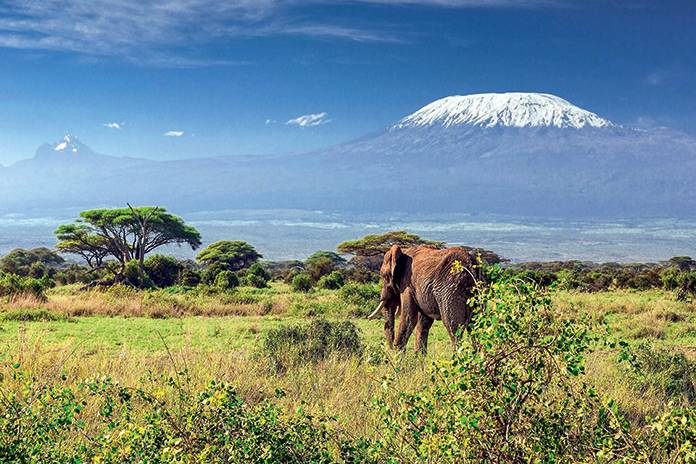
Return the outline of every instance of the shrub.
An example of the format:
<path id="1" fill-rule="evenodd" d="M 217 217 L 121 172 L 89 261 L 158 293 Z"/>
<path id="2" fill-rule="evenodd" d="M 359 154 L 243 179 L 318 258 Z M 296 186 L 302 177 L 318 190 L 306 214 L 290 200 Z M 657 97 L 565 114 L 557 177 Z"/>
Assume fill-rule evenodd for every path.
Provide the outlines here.
<path id="1" fill-rule="evenodd" d="M 332 259 L 327 256 L 318 256 L 306 262 L 305 267 L 306 271 L 311 275 L 313 281 L 317 281 L 321 278 L 331 273 L 336 269 L 336 265 Z"/>
<path id="2" fill-rule="evenodd" d="M 371 462 L 365 452 L 365 443 L 331 431 L 326 424 L 326 419 L 309 416 L 300 410 L 288 415 L 270 399 L 255 405 L 248 405 L 229 384 L 212 382 L 203 388 L 195 389 L 188 385 L 180 385 L 186 378 L 171 379 L 171 383 L 177 385 L 175 399 L 168 402 L 142 389 L 121 386 L 107 378 L 82 383 L 75 386 L 38 383 L 25 373 L 17 372 L 16 377 L 23 380 L 23 395 L 6 395 L 0 405 L 0 462 L 110 462 L 186 463 L 193 462 L 227 463 L 354 462 Z M 89 417 L 93 423 L 88 427 L 84 424 Z M 90 411 L 87 404 L 92 404 L 97 407 Z M 277 396 L 282 398 L 283 392 L 278 390 Z"/>
<path id="3" fill-rule="evenodd" d="M 205 267 L 200 274 L 200 280 L 203 284 L 210 285 L 214 285 L 217 275 L 221 272 L 225 271 L 230 270 L 225 264 L 217 262 L 213 262 Z"/>
<path id="4" fill-rule="evenodd" d="M 663 288 L 667 290 L 674 290 L 678 288 L 680 271 L 676 267 L 671 267 L 663 270 L 660 274 L 660 278 Z"/>
<path id="5" fill-rule="evenodd" d="M 28 277 L 24 277 L 14 274 L 0 272 L 0 297 L 8 296 L 11 297 L 24 294 L 31 295 L 40 299 L 45 299 L 45 291 L 55 285 L 54 281 L 47 276 L 39 279 Z"/>
<path id="6" fill-rule="evenodd" d="M 342 287 L 345 283 L 345 279 L 342 272 L 338 271 L 334 271 L 320 278 L 316 285 L 320 288 L 329 289 L 338 289 Z"/>
<path id="7" fill-rule="evenodd" d="M 292 280 L 291 285 L 292 290 L 298 292 L 309 292 L 312 287 L 312 279 L 308 272 L 302 272 L 295 275 Z"/>
<path id="8" fill-rule="evenodd" d="M 585 356 L 593 342 L 589 325 L 581 321 L 570 321 L 556 313 L 548 296 L 535 290 L 535 286 L 501 274 L 493 268 L 490 287 L 477 292 L 475 300 L 478 309 L 471 327 L 472 347 L 461 346 L 452 359 L 434 362 L 430 381 L 411 392 L 394 392 L 388 378 L 382 396 L 376 400 L 375 407 L 382 424 L 376 434 L 374 452 L 386 456 L 398 449 L 398 462 L 610 462 L 649 461 L 654 448 L 644 443 L 651 438 L 634 428 L 622 417 L 615 402 L 603 400 L 587 383 L 576 379 L 584 373 Z"/>
<path id="9" fill-rule="evenodd" d="M 358 329 L 351 321 L 333 322 L 322 320 L 314 320 L 310 324 L 294 325 L 286 325 L 267 331 L 263 341 L 261 351 L 276 372 L 283 372 L 290 367 L 306 363 L 315 363 L 323 360 L 332 355 L 343 358 L 351 356 L 361 355 L 364 348 Z"/>
<path id="10" fill-rule="evenodd" d="M 234 272 L 227 270 L 221 272 L 216 276 L 215 283 L 216 287 L 222 290 L 230 290 L 236 288 L 239 284 L 239 280 L 237 276 Z"/>
<path id="11" fill-rule="evenodd" d="M 689 360 L 683 352 L 657 348 L 645 343 L 641 343 L 632 350 L 633 357 L 632 368 L 632 381 L 640 390 L 645 391 L 649 386 L 659 392 L 669 401 L 677 401 L 684 404 L 696 403 L 696 363 Z"/>
<path id="12" fill-rule="evenodd" d="M 153 282 L 137 260 L 133 260 L 126 263 L 121 277 L 123 284 L 136 288 L 150 288 L 154 286 Z"/>
<path id="13" fill-rule="evenodd" d="M 677 299 L 681 301 L 689 300 L 687 299 L 691 298 L 696 297 L 696 271 L 692 271 L 688 272 L 684 272 L 679 275 L 677 282 Z"/>
<path id="14" fill-rule="evenodd" d="M 183 269 L 180 273 L 178 277 L 178 283 L 183 286 L 190 287 L 194 287 L 201 283 L 201 274 L 198 270 L 192 269 Z"/>
<path id="15" fill-rule="evenodd" d="M 147 258 L 144 262 L 144 268 L 146 273 L 152 280 L 155 286 L 162 288 L 165 288 L 176 284 L 180 270 L 181 271 L 182 267 L 178 260 L 172 257 L 159 254 L 155 254 Z"/>
<path id="16" fill-rule="evenodd" d="M 366 316 L 372 312 L 378 303 L 380 295 L 380 288 L 379 284 L 367 283 L 361 284 L 353 282 L 349 282 L 338 290 L 338 297 L 355 308 L 350 314 L 357 316 Z"/>

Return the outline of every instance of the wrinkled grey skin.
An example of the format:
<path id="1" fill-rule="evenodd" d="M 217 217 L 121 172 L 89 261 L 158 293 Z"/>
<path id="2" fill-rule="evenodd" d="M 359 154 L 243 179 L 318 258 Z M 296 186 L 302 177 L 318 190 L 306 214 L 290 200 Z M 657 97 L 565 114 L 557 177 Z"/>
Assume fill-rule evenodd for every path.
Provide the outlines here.
<path id="1" fill-rule="evenodd" d="M 457 247 L 443 250 L 439 250 L 424 246 L 402 249 L 395 244 L 385 255 L 381 269 L 382 287 L 380 298 L 380 304 L 370 317 L 381 311 L 385 319 L 384 330 L 387 343 L 390 348 L 404 349 L 414 328 L 416 332 L 416 352 L 426 353 L 428 334 L 434 320 L 442 320 L 454 346 L 458 343 L 458 337 L 462 328 L 467 328 L 472 316 L 472 311 L 468 303 L 476 284 L 474 269 L 474 260 L 465 249 Z M 398 330 L 394 333 L 395 316 L 399 316 Z M 455 261 L 459 262 L 461 266 L 455 266 Z"/>

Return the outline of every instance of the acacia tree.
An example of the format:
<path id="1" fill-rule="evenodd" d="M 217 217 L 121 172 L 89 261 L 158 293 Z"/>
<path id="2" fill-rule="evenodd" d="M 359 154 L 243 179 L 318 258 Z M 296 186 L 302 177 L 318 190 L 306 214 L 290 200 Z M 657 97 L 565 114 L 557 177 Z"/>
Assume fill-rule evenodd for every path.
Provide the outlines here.
<path id="1" fill-rule="evenodd" d="M 382 255 L 388 251 L 392 245 L 398 245 L 404 247 L 408 247 L 420 245 L 427 245 L 436 248 L 444 248 L 445 243 L 440 241 L 435 241 L 423 239 L 417 235 L 409 233 L 405 231 L 392 231 L 382 234 L 374 234 L 368 235 L 358 240 L 341 242 L 337 247 L 339 253 L 351 254 L 364 257 Z"/>
<path id="2" fill-rule="evenodd" d="M 128 262 L 137 259 L 142 268 L 146 254 L 158 248 L 168 244 L 188 245 L 195 250 L 201 243 L 200 233 L 194 228 L 185 224 L 183 220 L 160 207 L 131 207 L 129 204 L 127 208 L 109 209 L 97 209 L 82 212 L 75 224 L 60 226 L 55 232 L 59 242 L 56 247 L 66 252 L 81 255 L 93 266 L 100 266 L 106 257 L 111 256 L 120 264 L 119 276 Z"/>
<path id="3" fill-rule="evenodd" d="M 90 225 L 82 224 L 67 224 L 59 226 L 56 230 L 55 234 L 59 241 L 55 248 L 61 252 L 68 254 L 74 254 L 82 257 L 91 269 L 97 269 L 102 267 L 104 263 L 104 259 L 111 254 L 107 240 L 103 237 L 95 233 Z"/>
<path id="4" fill-rule="evenodd" d="M 216 266 L 232 271 L 237 271 L 248 267 L 259 260 L 262 257 L 253 246 L 244 241 L 231 241 L 223 240 L 214 243 L 202 250 L 197 257 L 197 261 L 207 267 Z"/>

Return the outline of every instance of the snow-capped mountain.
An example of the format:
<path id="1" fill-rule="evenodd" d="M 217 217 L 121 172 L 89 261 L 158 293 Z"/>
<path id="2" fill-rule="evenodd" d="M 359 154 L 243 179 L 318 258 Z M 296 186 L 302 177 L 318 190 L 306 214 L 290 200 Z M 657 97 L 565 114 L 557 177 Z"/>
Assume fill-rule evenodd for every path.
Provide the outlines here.
<path id="1" fill-rule="evenodd" d="M 35 156 L 39 158 L 50 159 L 62 159 L 67 158 L 71 159 L 80 158 L 85 158 L 95 156 L 96 154 L 76 136 L 68 133 L 62 139 L 50 144 L 44 144 L 38 148 Z"/>
<path id="2" fill-rule="evenodd" d="M 434 101 L 412 114 L 402 119 L 390 129 L 394 130 L 407 128 L 440 126 L 445 127 L 457 126 L 494 127 L 548 127 L 580 129 L 586 127 L 600 128 L 613 126 L 611 122 L 589 111 L 582 109 L 559 97 L 549 94 L 513 92 L 509 93 L 489 93 L 460 96 L 450 96 Z"/>
<path id="3" fill-rule="evenodd" d="M 158 204 L 179 212 L 236 208 L 282 208 L 336 210 L 366 212 L 427 212 L 492 213 L 562 217 L 696 217 L 696 190 L 692 189 L 696 171 L 696 138 L 666 129 L 638 130 L 618 125 L 556 96 L 545 94 L 509 93 L 446 97 L 431 103 L 380 132 L 350 142 L 309 153 L 294 155 L 201 158 L 161 162 L 96 154 L 72 135 L 39 148 L 35 157 L 0 170 L 0 212 L 18 212 L 27 208 L 92 207 L 101 205 Z"/>

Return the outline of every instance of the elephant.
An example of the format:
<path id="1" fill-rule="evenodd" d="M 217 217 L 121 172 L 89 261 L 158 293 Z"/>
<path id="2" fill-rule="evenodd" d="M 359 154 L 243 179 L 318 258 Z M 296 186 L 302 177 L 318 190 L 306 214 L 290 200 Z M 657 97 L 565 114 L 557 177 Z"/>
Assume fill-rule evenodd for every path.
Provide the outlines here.
<path id="1" fill-rule="evenodd" d="M 374 318 L 381 310 L 385 319 L 384 330 L 386 340 L 389 348 L 404 349 L 414 329 L 416 330 L 416 352 L 426 354 L 428 334 L 434 320 L 442 320 L 449 334 L 452 344 L 456 347 L 461 328 L 469 328 L 472 312 L 469 302 L 479 279 L 476 260 L 466 249 L 459 247 L 444 249 L 437 249 L 426 246 L 420 246 L 402 249 L 399 245 L 394 245 L 385 254 L 380 271 L 382 286 L 378 308 L 367 318 Z M 394 335 L 394 318 L 400 313 L 397 333 Z"/>

